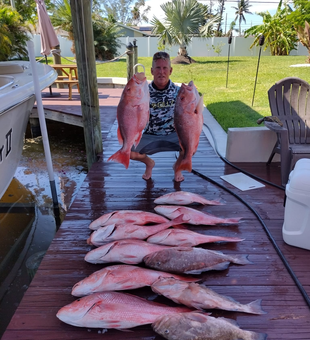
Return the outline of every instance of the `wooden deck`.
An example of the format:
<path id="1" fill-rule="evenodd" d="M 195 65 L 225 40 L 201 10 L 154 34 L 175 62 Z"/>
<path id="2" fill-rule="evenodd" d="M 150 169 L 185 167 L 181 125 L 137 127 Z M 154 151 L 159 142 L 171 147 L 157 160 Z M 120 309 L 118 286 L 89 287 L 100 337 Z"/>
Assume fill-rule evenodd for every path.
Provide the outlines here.
<path id="1" fill-rule="evenodd" d="M 111 111 L 102 106 L 102 131 L 110 131 L 103 135 L 104 152 L 99 161 L 94 164 L 66 216 L 23 299 L 3 336 L 2 340 L 31 339 L 44 339 L 48 340 L 63 339 L 99 339 L 112 340 L 116 339 L 155 340 L 163 339 L 152 331 L 151 326 L 142 326 L 125 333 L 115 330 L 109 330 L 103 334 L 96 329 L 78 328 L 63 323 L 56 318 L 57 310 L 76 299 L 69 294 L 73 285 L 96 270 L 101 269 L 103 265 L 92 265 L 84 261 L 84 256 L 92 248 L 85 243 L 90 234 L 88 227 L 91 221 L 108 212 L 121 209 L 143 210 L 153 212 L 155 198 L 163 194 L 177 190 L 191 191 L 202 195 L 209 199 L 222 199 L 227 203 L 222 206 L 196 206 L 197 209 L 223 217 L 243 216 L 243 221 L 237 226 L 218 226 L 214 227 L 198 226 L 189 228 L 205 234 L 242 237 L 246 240 L 237 244 L 209 244 L 206 248 L 223 251 L 228 254 L 248 254 L 252 264 L 242 266 L 232 265 L 225 271 L 204 273 L 201 277 L 205 284 L 219 293 L 230 296 L 243 304 L 261 298 L 266 315 L 253 315 L 235 312 L 213 311 L 213 316 L 223 316 L 236 320 L 243 329 L 267 333 L 270 340 L 310 339 L 310 312 L 309 307 L 278 254 L 282 252 L 308 295 L 310 294 L 310 272 L 309 251 L 286 245 L 282 239 L 282 227 L 284 215 L 284 191 L 267 184 L 263 188 L 246 191 L 241 191 L 222 180 L 220 176 L 238 171 L 218 158 L 206 137 L 202 133 L 198 150 L 193 159 L 193 169 L 210 179 L 203 178 L 192 173 L 184 173 L 185 181 L 181 183 L 174 183 L 172 166 L 175 160 L 175 154 L 170 152 L 157 154 L 153 157 L 156 163 L 151 181 L 144 181 L 141 177 L 144 170 L 143 165 L 131 161 L 128 169 L 117 163 L 107 162 L 107 158 L 119 148 L 116 134 L 115 107 L 121 91 L 117 89 L 104 89 L 107 102 L 114 97 Z M 243 168 L 259 176 L 280 185 L 280 173 L 279 164 L 274 163 L 268 168 L 263 164 L 237 164 Z M 275 239 L 278 249 L 276 250 L 258 218 L 244 202 L 252 206 L 267 226 L 271 236 Z M 150 288 L 142 288 L 129 292 L 144 297 L 155 297 Z M 156 301 L 172 305 L 173 303 L 163 297 L 156 297 Z M 66 100 L 67 105 L 74 104 Z"/>

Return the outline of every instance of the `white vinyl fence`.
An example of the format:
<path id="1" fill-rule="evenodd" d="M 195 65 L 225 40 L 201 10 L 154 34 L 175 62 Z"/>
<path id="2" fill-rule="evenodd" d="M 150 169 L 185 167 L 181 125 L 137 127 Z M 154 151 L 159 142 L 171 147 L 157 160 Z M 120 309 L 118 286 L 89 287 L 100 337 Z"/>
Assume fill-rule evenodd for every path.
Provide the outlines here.
<path id="1" fill-rule="evenodd" d="M 216 37 L 203 39 L 199 38 L 193 38 L 192 42 L 187 47 L 188 53 L 191 57 L 216 56 L 227 56 L 229 47 L 228 38 L 217 38 Z M 138 55 L 141 57 L 151 57 L 158 49 L 158 38 L 154 37 L 123 37 L 119 39 L 122 47 L 118 51 L 119 56 L 126 51 L 126 47 L 129 43 L 133 43 L 134 38 L 138 47 Z M 257 56 L 259 53 L 260 47 L 253 47 L 251 50 L 250 47 L 253 42 L 254 38 L 233 37 L 230 47 L 230 56 Z M 61 55 L 67 57 L 73 57 L 71 50 L 72 43 L 66 38 L 59 36 L 58 38 L 60 43 Z M 308 51 L 302 44 L 298 43 L 297 50 L 291 51 L 290 55 L 295 56 L 297 55 L 302 56 L 308 56 Z M 35 55 L 40 57 L 40 49 L 41 47 L 39 35 L 35 35 L 33 39 L 35 47 Z M 178 52 L 178 46 L 173 46 L 165 49 L 172 56 L 176 56 Z M 270 48 L 265 51 L 263 46 L 260 54 L 263 56 L 270 56 Z"/>

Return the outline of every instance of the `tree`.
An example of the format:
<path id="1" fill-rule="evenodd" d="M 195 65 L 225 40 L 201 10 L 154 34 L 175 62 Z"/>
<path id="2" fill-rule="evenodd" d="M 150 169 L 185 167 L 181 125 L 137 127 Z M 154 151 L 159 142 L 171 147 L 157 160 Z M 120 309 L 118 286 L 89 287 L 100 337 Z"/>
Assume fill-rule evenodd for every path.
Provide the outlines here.
<path id="1" fill-rule="evenodd" d="M 113 22 L 103 19 L 96 13 L 92 15 L 93 23 L 94 40 L 95 48 L 95 53 L 96 59 L 103 60 L 111 60 L 116 56 L 118 48 L 122 47 L 118 41 L 119 33 L 119 29 L 117 25 Z"/>
<path id="2" fill-rule="evenodd" d="M 179 45 L 179 50 L 178 55 L 184 58 L 187 58 L 187 62 L 192 62 L 193 60 L 188 56 L 186 48 L 194 35 L 207 36 L 210 34 L 208 28 L 212 26 L 218 19 L 218 16 L 206 22 L 207 12 L 207 7 L 199 4 L 197 0 L 171 0 L 173 1 L 162 4 L 161 7 L 165 14 L 163 22 L 155 17 L 151 20 L 151 23 L 154 27 L 152 32 L 158 35 L 160 43 L 164 43 L 168 45 Z"/>
<path id="3" fill-rule="evenodd" d="M 310 30 L 309 26 L 310 20 L 310 2 L 307 0 L 294 0 L 294 4 L 295 10 L 291 13 L 288 16 L 288 20 L 291 20 L 298 35 L 299 40 L 308 50 L 309 55 L 306 62 L 310 63 Z"/>
<path id="4" fill-rule="evenodd" d="M 145 0 L 138 0 L 131 11 L 132 17 L 132 21 L 130 22 L 134 25 L 137 25 L 143 21 L 147 22 L 149 21 L 148 16 L 148 12 L 150 11 L 151 7 L 145 5 Z M 141 8 L 144 8 L 142 12 Z"/>
<path id="5" fill-rule="evenodd" d="M 244 14 L 253 14 L 249 11 L 249 7 L 251 7 L 250 3 L 249 5 L 249 0 L 240 0 L 239 2 L 238 0 L 238 5 L 237 7 L 231 6 L 236 10 L 235 15 L 236 13 L 235 19 L 234 21 L 236 22 L 238 18 L 239 24 L 239 36 L 241 36 L 241 26 L 242 20 L 245 24 L 246 22 L 246 20 Z"/>
<path id="6" fill-rule="evenodd" d="M 305 27 L 305 24 L 306 20 L 309 24 L 310 22 L 310 1 L 308 0 L 294 0 L 294 11 L 293 11 L 288 15 L 288 19 L 292 21 L 295 28 L 299 26 L 301 27 Z"/>
<path id="7" fill-rule="evenodd" d="M 150 9 L 150 5 L 145 7 L 145 0 L 136 0 L 135 4 L 133 0 L 97 0 L 97 3 L 101 4 L 100 8 L 101 8 L 102 13 L 105 17 L 112 16 L 115 20 L 117 22 L 124 24 L 137 24 L 142 21 L 148 22 L 147 15 Z"/>
<path id="8" fill-rule="evenodd" d="M 13 58 L 22 59 L 28 57 L 28 52 L 26 46 L 26 42 L 30 39 L 26 31 L 30 32 L 30 28 L 27 24 L 23 22 L 20 14 L 15 10 L 12 7 L 0 4 L 0 61 L 6 61 Z"/>
<path id="9" fill-rule="evenodd" d="M 263 24 L 254 26 L 249 29 L 245 31 L 245 37 L 252 35 L 256 36 L 253 43 L 250 47 L 257 46 L 259 45 L 259 37 L 263 34 L 265 38 L 265 46 L 264 51 L 270 46 L 271 54 L 275 56 L 280 55 L 288 55 L 290 51 L 296 48 L 296 44 L 298 40 L 295 29 L 292 25 L 292 21 L 288 20 L 288 16 L 291 12 L 293 10 L 289 7 L 287 2 L 284 3 L 284 7 L 282 9 L 282 0 L 280 0 L 277 10 L 274 16 L 271 16 L 268 11 L 259 13 L 256 14 L 260 15 L 263 19 Z"/>
<path id="10" fill-rule="evenodd" d="M 61 29 L 67 32 L 68 34 L 68 38 L 71 42 L 72 40 L 72 45 L 71 50 L 74 55 L 75 53 L 75 48 L 74 37 L 72 21 L 71 8 L 69 0 L 55 0 L 54 3 L 54 7 L 52 15 L 50 17 L 52 25 L 57 29 Z"/>
<path id="11" fill-rule="evenodd" d="M 219 4 L 219 7 L 218 14 L 220 18 L 218 21 L 217 29 L 216 33 L 216 37 L 217 35 L 218 37 L 222 35 L 221 22 L 222 24 L 224 9 L 225 11 L 225 1 L 227 0 L 218 0 Z"/>

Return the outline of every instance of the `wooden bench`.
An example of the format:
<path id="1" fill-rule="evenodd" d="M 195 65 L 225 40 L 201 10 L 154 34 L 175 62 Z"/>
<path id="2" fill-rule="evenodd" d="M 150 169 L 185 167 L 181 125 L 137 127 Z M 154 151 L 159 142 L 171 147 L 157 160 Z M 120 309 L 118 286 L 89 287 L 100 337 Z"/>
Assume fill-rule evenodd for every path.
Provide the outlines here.
<path id="1" fill-rule="evenodd" d="M 68 85 L 69 93 L 69 95 L 68 100 L 72 100 L 72 87 L 76 84 L 79 92 L 79 84 L 78 80 L 72 80 L 61 78 L 63 79 L 58 79 L 61 77 L 58 77 L 55 81 L 54 83 L 59 84 L 64 84 Z"/>

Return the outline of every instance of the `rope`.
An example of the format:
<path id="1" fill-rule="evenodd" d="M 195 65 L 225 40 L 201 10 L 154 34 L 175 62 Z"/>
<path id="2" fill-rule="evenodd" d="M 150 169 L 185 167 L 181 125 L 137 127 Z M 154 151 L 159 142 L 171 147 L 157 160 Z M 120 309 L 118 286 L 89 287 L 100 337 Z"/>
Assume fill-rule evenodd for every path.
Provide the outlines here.
<path id="1" fill-rule="evenodd" d="M 100 65 L 101 64 L 115 61 L 119 59 L 126 54 L 127 54 L 128 50 L 125 51 L 125 52 L 118 56 L 113 59 L 105 61 L 96 61 L 96 65 Z M 60 54 L 61 50 L 59 49 L 53 49 L 55 50 L 51 50 L 52 54 L 55 54 L 59 56 L 64 59 L 69 60 L 67 61 L 73 62 L 73 60 L 71 60 L 65 57 Z M 41 61 L 44 57 L 40 59 Z"/>

